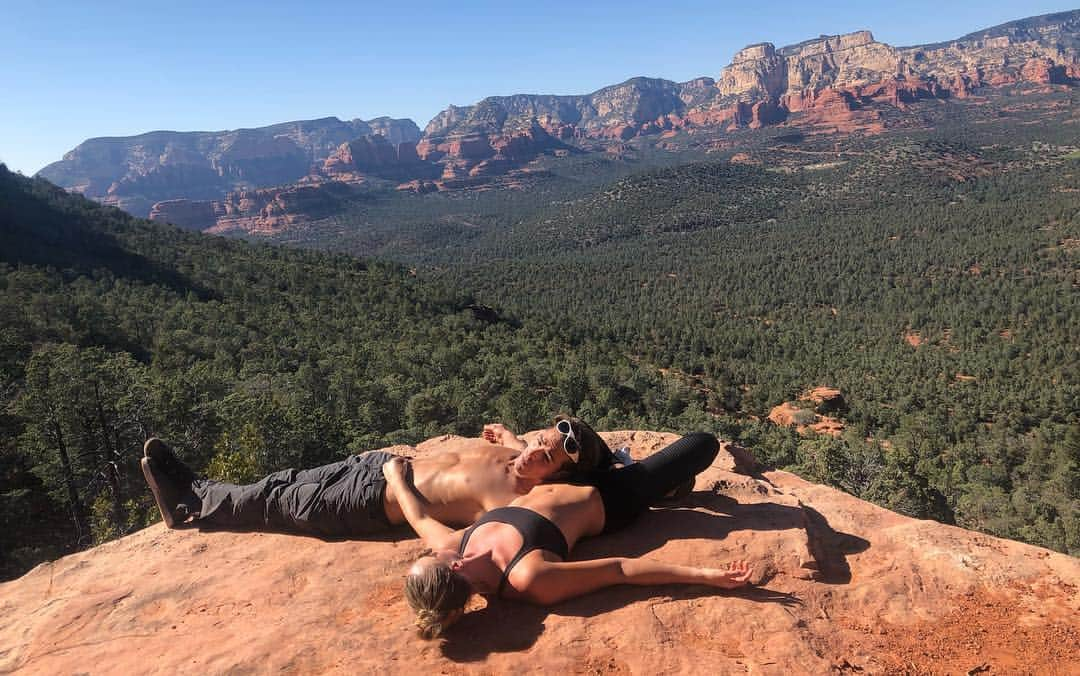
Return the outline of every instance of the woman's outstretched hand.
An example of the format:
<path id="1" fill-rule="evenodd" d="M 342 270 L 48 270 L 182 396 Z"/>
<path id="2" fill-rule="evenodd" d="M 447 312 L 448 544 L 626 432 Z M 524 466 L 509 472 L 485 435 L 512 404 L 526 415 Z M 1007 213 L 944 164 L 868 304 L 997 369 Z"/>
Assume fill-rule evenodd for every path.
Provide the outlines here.
<path id="1" fill-rule="evenodd" d="M 712 570 L 709 580 L 709 585 L 726 589 L 733 589 L 745 586 L 750 583 L 750 578 L 753 574 L 753 570 L 747 561 L 739 560 L 730 563 L 727 569 L 716 569 Z"/>

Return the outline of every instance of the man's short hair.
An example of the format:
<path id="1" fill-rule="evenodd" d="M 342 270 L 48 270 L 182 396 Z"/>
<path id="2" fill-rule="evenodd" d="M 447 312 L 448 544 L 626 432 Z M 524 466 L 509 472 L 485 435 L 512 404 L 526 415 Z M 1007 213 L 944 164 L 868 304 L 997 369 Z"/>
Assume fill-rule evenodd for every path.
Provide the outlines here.
<path id="1" fill-rule="evenodd" d="M 609 470 L 615 461 L 610 449 L 600 436 L 587 424 L 580 419 L 572 416 L 559 414 L 555 419 L 553 425 L 564 420 L 569 422 L 581 447 L 578 455 L 578 459 L 574 467 L 574 471 L 583 472 L 594 470 Z"/>

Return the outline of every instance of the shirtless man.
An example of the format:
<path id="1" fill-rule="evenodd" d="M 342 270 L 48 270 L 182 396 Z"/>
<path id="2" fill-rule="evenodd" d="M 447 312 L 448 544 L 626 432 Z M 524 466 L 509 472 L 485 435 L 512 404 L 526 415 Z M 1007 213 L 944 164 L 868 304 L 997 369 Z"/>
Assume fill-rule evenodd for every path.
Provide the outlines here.
<path id="1" fill-rule="evenodd" d="M 171 528 L 190 526 L 220 530 L 256 530 L 298 533 L 330 538 L 364 536 L 384 531 L 406 522 L 394 491 L 388 487 L 381 468 L 394 454 L 372 451 L 309 470 L 286 469 L 270 475 L 253 484 L 241 486 L 199 478 L 160 439 L 152 438 L 145 443 L 142 469 L 166 524 Z M 467 526 L 488 510 L 507 505 L 543 481 L 563 471 L 580 472 L 610 468 L 613 454 L 590 427 L 576 418 L 559 416 L 552 427 L 542 429 L 528 443 L 500 424 L 485 425 L 483 438 L 456 440 L 443 452 L 411 461 L 412 480 L 418 492 L 428 501 L 431 515 L 443 522 Z"/>

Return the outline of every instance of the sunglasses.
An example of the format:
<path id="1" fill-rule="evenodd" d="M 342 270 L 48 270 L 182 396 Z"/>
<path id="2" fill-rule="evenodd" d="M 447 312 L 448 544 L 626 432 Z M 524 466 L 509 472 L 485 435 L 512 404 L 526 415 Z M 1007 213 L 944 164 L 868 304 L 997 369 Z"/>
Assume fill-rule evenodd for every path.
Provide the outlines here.
<path id="1" fill-rule="evenodd" d="M 563 436 L 563 447 L 567 454 L 574 462 L 578 462 L 578 455 L 581 449 L 581 445 L 574 433 L 571 423 L 566 420 L 557 421 L 556 430 Z"/>

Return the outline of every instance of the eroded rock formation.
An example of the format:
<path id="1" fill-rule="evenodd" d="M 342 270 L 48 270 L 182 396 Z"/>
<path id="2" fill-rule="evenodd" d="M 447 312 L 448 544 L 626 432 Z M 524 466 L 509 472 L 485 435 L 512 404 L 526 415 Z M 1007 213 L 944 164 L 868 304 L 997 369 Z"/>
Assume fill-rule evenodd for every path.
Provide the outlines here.
<path id="1" fill-rule="evenodd" d="M 149 215 L 150 219 L 170 223 L 185 229 L 200 231 L 204 230 L 214 225 L 221 214 L 217 208 L 215 202 L 178 199 L 180 200 L 170 200 L 154 203 Z"/>
<path id="2" fill-rule="evenodd" d="M 1068 81 L 1067 68 L 1080 61 L 1080 45 L 1076 42 L 1080 28 L 1080 12 L 1073 11 L 1021 20 L 977 32 L 947 43 L 899 48 L 877 42 L 869 31 L 818 38 L 777 50 L 770 42 L 753 45 L 738 52 L 730 65 L 723 70 L 716 85 L 722 96 L 747 100 L 793 98 L 804 98 L 825 89 L 847 89 L 858 96 L 876 97 L 870 90 L 860 91 L 868 85 L 885 85 L 892 95 L 899 91 L 901 98 L 891 97 L 893 103 L 916 98 L 949 96 L 954 88 L 965 92 L 973 86 L 1010 84 L 1022 81 L 1063 84 Z"/>
<path id="3" fill-rule="evenodd" d="M 286 186 L 281 188 L 252 189 L 227 193 L 222 199 L 202 201 L 188 200 L 170 200 L 155 204 L 150 215 L 151 219 L 167 222 L 189 229 L 218 234 L 241 232 L 252 234 L 273 234 L 291 226 L 338 212 L 351 199 L 355 198 L 350 185 L 343 182 L 325 182 Z"/>
<path id="4" fill-rule="evenodd" d="M 432 167 L 424 165 L 417 153 L 416 143 L 412 141 L 394 143 L 383 136 L 374 134 L 360 137 L 342 145 L 324 161 L 321 170 L 322 174 L 342 180 L 362 180 L 363 176 L 370 175 L 391 179 L 407 179 L 431 173 Z"/>
<path id="5" fill-rule="evenodd" d="M 442 179 L 499 175 L 544 153 L 563 151 L 571 152 L 576 150 L 561 141 L 544 127 L 534 120 L 523 128 L 488 134 L 477 132 L 441 136 L 427 135 L 415 148 L 420 159 L 442 164 Z"/>
<path id="6" fill-rule="evenodd" d="M 798 400 L 786 402 L 772 408 L 767 419 L 774 424 L 785 427 L 793 427 L 801 434 L 816 433 L 838 438 L 845 428 L 844 422 L 835 416 L 848 408 L 840 389 L 824 386 L 810 389 L 799 396 Z"/>

